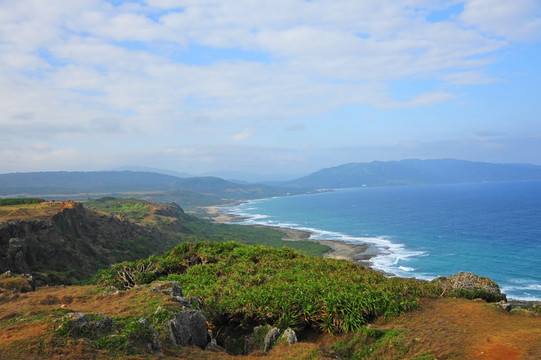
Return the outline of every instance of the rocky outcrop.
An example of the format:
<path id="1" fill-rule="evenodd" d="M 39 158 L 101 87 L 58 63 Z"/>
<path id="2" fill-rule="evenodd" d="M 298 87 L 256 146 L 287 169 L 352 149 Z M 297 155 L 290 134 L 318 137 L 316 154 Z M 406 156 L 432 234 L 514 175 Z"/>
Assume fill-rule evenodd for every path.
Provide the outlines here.
<path id="1" fill-rule="evenodd" d="M 184 310 L 175 314 L 175 316 L 168 324 L 173 344 L 180 346 L 195 346 L 204 349 L 211 340 L 209 335 L 205 317 L 201 310 Z"/>
<path id="2" fill-rule="evenodd" d="M 71 313 L 68 313 L 65 318 L 61 330 L 75 336 L 82 336 L 95 338 L 112 332 L 114 323 L 109 317 L 105 316 L 99 320 L 90 320 L 87 315 L 81 312 L 75 312 Z"/>
<path id="3" fill-rule="evenodd" d="M 145 327 L 148 331 L 147 333 L 151 334 L 151 336 L 147 337 L 147 341 L 146 341 L 141 345 L 146 349 L 146 353 L 154 355 L 159 355 L 163 354 L 160 340 L 159 339 L 158 334 L 150 325 L 149 321 L 145 318 L 139 319 L 139 324 Z"/>
<path id="4" fill-rule="evenodd" d="M 282 333 L 280 329 L 267 325 L 254 327 L 252 331 L 248 332 L 243 331 L 237 328 L 226 329 L 224 334 L 220 334 L 218 340 L 218 344 L 222 345 L 228 354 L 235 355 L 247 355 L 257 350 L 266 352 L 270 351 L 277 342 L 282 342 L 290 344 L 293 344 L 297 342 L 297 337 L 295 331 L 289 328 Z"/>
<path id="5" fill-rule="evenodd" d="M 74 338 L 83 338 L 91 343 L 98 344 L 110 344 L 112 350 L 120 350 L 130 354 L 142 354 L 160 355 L 163 353 L 161 344 L 157 332 L 151 327 L 149 322 L 146 318 L 142 318 L 137 321 L 130 324 L 117 326 L 111 318 L 98 314 L 85 314 L 81 312 L 73 312 L 66 315 L 63 320 L 61 325 L 56 331 L 58 334 Z"/>
<path id="6" fill-rule="evenodd" d="M 180 213 L 184 213 L 183 209 L 177 204 L 175 203 L 166 204 L 169 205 L 154 210 L 155 215 L 159 215 L 171 217 L 177 217 L 179 212 Z"/>
<path id="7" fill-rule="evenodd" d="M 469 299 L 474 299 L 479 298 L 489 302 L 497 302 L 502 300 L 506 301 L 506 295 L 501 293 L 500 289 L 497 283 L 488 278 L 477 275 L 470 272 L 462 272 L 446 277 L 439 277 L 431 281 L 442 287 L 442 295 L 445 294 L 453 295 Z"/>
<path id="8" fill-rule="evenodd" d="M 173 344 L 180 346 L 195 346 L 203 349 L 207 347 L 212 340 L 211 334 L 209 334 L 205 316 L 201 310 L 202 306 L 200 299 L 194 297 L 186 298 L 179 283 L 172 281 L 171 297 L 183 306 L 183 310 L 176 313 L 173 319 L 168 322 L 168 326 L 170 331 L 170 337 Z M 193 308 L 193 304 L 197 304 L 197 309 Z"/>
<path id="9" fill-rule="evenodd" d="M 70 203 L 69 207 L 65 207 L 53 215 L 33 218 L 16 219 L 0 222 L 0 273 L 10 270 L 15 273 L 47 274 L 35 279 L 47 284 L 67 284 L 87 279 L 98 270 L 114 263 L 144 258 L 154 253 L 158 253 L 168 250 L 179 241 L 155 227 L 141 225 L 119 217 L 86 208 L 78 203 Z M 161 209 L 172 214 L 178 211 L 178 206 L 171 206 Z"/>

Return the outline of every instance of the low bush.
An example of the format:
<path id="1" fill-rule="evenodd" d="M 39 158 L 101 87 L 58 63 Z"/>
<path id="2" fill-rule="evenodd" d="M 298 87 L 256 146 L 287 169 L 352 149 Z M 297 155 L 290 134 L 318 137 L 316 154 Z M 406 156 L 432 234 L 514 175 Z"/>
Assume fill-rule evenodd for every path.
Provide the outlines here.
<path id="1" fill-rule="evenodd" d="M 161 257 L 153 257 L 137 262 L 117 264 L 97 274 L 93 281 L 105 285 L 124 284 L 126 269 L 142 269 L 141 273 L 153 273 L 132 277 L 138 281 L 150 281 L 156 278 L 179 281 L 185 294 L 202 299 L 206 316 L 216 330 L 223 327 L 252 328 L 258 325 L 270 324 L 274 326 L 298 329 L 313 328 L 330 333 L 344 333 L 359 329 L 369 321 L 380 316 L 395 316 L 417 307 L 421 296 L 431 296 L 439 292 L 434 285 L 410 279 L 388 278 L 379 273 L 346 261 L 306 256 L 290 248 L 275 249 L 263 246 L 249 246 L 231 242 L 219 243 L 183 243 Z"/>

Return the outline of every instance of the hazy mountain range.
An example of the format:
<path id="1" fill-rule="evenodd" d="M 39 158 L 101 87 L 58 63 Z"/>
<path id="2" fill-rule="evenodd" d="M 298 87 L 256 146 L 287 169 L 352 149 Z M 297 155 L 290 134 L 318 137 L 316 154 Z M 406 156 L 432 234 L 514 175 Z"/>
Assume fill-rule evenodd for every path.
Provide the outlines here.
<path id="1" fill-rule="evenodd" d="M 320 170 L 306 176 L 290 181 L 260 183 L 254 184 L 227 181 L 217 177 L 183 177 L 185 173 L 167 171 L 178 176 L 155 172 L 139 171 L 56 172 L 40 172 L 0 174 L 0 197 L 13 197 L 44 196 L 60 198 L 82 198 L 106 196 L 136 197 L 150 200 L 179 203 L 183 207 L 202 205 L 221 204 L 237 200 L 258 198 L 308 192 L 315 189 L 327 189 L 368 186 L 422 185 L 506 181 L 541 180 L 541 166 L 525 164 L 497 164 L 445 159 L 447 160 L 408 160 L 384 162 L 352 163 Z"/>
<path id="2" fill-rule="evenodd" d="M 541 179 L 541 166 L 525 164 L 498 164 L 446 159 L 444 160 L 408 160 L 384 162 L 375 161 L 370 163 L 351 163 L 321 170 L 295 180 L 282 183 L 282 185 L 315 188 L 339 188 L 367 186 L 421 185 L 507 181 L 536 180 Z"/>

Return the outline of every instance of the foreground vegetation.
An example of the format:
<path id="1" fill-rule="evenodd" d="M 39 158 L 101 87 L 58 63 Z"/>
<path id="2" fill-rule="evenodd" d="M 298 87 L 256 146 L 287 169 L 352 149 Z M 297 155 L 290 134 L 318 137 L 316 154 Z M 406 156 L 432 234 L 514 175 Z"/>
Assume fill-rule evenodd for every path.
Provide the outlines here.
<path id="1" fill-rule="evenodd" d="M 308 329 L 331 333 L 344 333 L 358 329 L 377 317 L 395 316 L 417 307 L 422 296 L 433 296 L 442 290 L 436 286 L 412 279 L 386 278 L 379 273 L 349 262 L 306 256 L 290 248 L 274 249 L 263 246 L 247 246 L 232 242 L 220 243 L 184 243 L 160 257 L 152 257 L 140 261 L 115 264 L 110 269 L 101 271 L 93 279 L 98 284 L 127 288 L 160 280 L 178 281 L 187 294 L 198 297 L 203 301 L 206 315 L 216 332 L 223 327 L 250 329 L 257 325 L 269 324 L 282 329 L 289 328 L 302 332 Z"/>
<path id="2" fill-rule="evenodd" d="M 514 310 L 508 314 L 497 306 L 479 301 L 441 297 L 439 285 L 407 279 L 390 279 L 370 270 L 346 261 L 311 257 L 290 249 L 275 249 L 263 246 L 249 246 L 236 243 L 205 243 L 185 243 L 161 256 L 138 261 L 116 264 L 96 275 L 94 280 L 99 285 L 43 288 L 36 291 L 13 294 L 11 290 L 28 286 L 24 279 L 11 276 L 0 282 L 0 352 L 1 359 L 150 359 L 141 341 L 157 333 L 166 359 L 339 359 L 496 359 L 501 355 L 506 359 L 537 359 L 541 353 L 541 318 L 533 311 Z M 212 350 L 176 346 L 171 342 L 167 322 L 183 306 L 170 296 L 172 284 L 181 284 L 185 297 L 198 296 L 202 301 L 202 307 L 214 337 L 247 333 L 253 326 L 266 324 L 283 328 L 290 327 L 296 329 L 300 343 L 293 345 L 280 343 L 268 353 L 256 352 L 248 356 L 234 357 L 220 348 Z M 66 315 L 73 312 L 84 312 L 90 322 L 107 324 L 108 317 L 111 321 L 108 333 L 79 331 L 67 320 Z M 153 330 L 141 325 L 140 318 L 146 318 Z"/>

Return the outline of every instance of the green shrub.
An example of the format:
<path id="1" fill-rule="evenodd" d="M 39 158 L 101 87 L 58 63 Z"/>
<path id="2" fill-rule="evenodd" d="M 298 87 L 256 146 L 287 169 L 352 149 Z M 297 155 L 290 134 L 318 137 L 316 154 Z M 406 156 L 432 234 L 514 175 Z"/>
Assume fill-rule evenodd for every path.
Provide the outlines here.
<path id="1" fill-rule="evenodd" d="M 199 297 L 205 304 L 204 308 L 207 318 L 216 330 L 225 327 L 238 327 L 248 329 L 257 325 L 271 324 L 280 328 L 302 329 L 310 327 L 331 333 L 345 333 L 357 330 L 373 319 L 380 316 L 395 316 L 417 307 L 421 296 L 434 296 L 434 286 L 411 279 L 386 278 L 381 274 L 350 262 L 307 256 L 289 248 L 275 249 L 263 246 L 249 246 L 231 242 L 217 243 L 183 243 L 162 256 L 136 262 L 116 264 L 95 279 L 105 285 L 118 283 L 123 270 L 154 265 L 152 274 L 140 273 L 140 281 L 148 282 L 158 278 L 178 281 L 187 295 Z"/>

